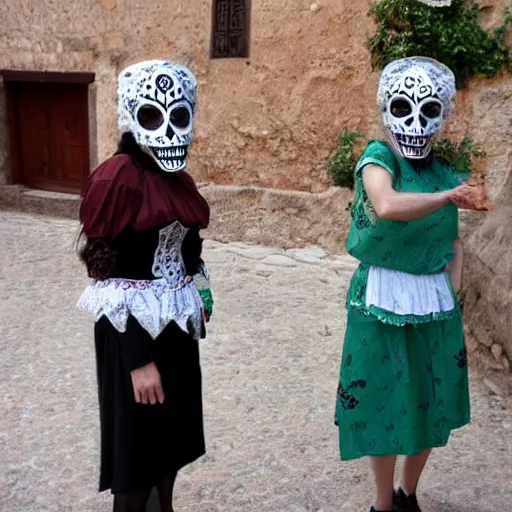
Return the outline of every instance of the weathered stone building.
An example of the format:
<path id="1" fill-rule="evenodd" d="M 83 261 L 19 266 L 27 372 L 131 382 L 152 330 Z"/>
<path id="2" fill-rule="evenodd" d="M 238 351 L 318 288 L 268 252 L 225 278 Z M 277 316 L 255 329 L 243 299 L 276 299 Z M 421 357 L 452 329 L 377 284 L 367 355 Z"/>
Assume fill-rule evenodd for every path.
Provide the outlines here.
<path id="1" fill-rule="evenodd" d="M 0 92 L 0 206 L 47 210 L 48 199 L 23 187 L 78 192 L 92 166 L 113 152 L 118 136 L 116 124 L 116 76 L 123 67 L 143 59 L 162 58 L 184 63 L 194 71 L 199 81 L 199 103 L 195 140 L 188 168 L 199 182 L 215 184 L 203 188 L 214 208 L 212 231 L 219 240 L 234 239 L 287 246 L 317 243 L 332 251 L 341 251 L 348 224 L 347 206 L 351 193 L 344 190 L 330 190 L 325 164 L 342 129 L 362 131 L 374 136 L 380 133 L 380 117 L 374 102 L 379 73 L 371 73 L 369 54 L 365 42 L 375 29 L 367 15 L 371 2 L 347 0 L 111 0 L 7 0 L 0 3 L 0 69 L 6 70 Z M 456 140 L 468 135 L 487 151 L 488 184 L 496 197 L 510 181 L 512 149 L 512 77 L 505 73 L 492 80 L 475 80 L 458 96 L 457 107 L 446 132 Z M 483 22 L 490 27 L 500 24 L 506 0 L 480 0 Z M 478 238 L 498 245 L 509 239 L 500 236 L 491 220 L 479 228 L 484 217 L 477 215 L 465 224 L 465 233 L 494 228 L 495 236 Z M 478 262 L 478 275 L 496 271 L 492 258 L 483 258 L 472 243 L 470 260 Z M 494 329 L 492 345 L 502 345 L 511 357 L 511 344 L 502 340 L 511 330 L 502 324 Z M 54 205 L 72 212 L 76 205 L 75 197 L 56 195 Z M 242 58 L 217 59 L 234 39 Z M 501 313 L 511 319 L 510 295 Z M 71 171 L 66 162 L 82 163 Z M 504 216 L 510 234 L 510 211 Z M 510 280 L 497 279 L 505 288 Z M 499 364 L 506 367 L 500 351 Z M 228 6 L 225 16 L 218 9 Z"/>
<path id="2" fill-rule="evenodd" d="M 198 180 L 228 185 L 248 185 L 317 192 L 329 187 L 325 164 L 341 130 L 345 128 L 378 134 L 379 117 L 375 107 L 375 95 L 378 73 L 371 74 L 369 54 L 364 43 L 374 29 L 367 15 L 371 1 L 331 0 L 284 0 L 251 2 L 236 1 L 250 9 L 249 57 L 240 59 L 211 59 L 212 18 L 212 0 L 143 1 L 139 0 L 85 0 L 78 2 L 59 0 L 23 0 L 1 2 L 0 69 L 95 73 L 89 88 L 88 116 L 90 128 L 89 147 L 91 166 L 112 152 L 117 138 L 115 103 L 116 76 L 123 67 L 141 59 L 166 58 L 186 64 L 196 73 L 199 83 L 199 104 L 195 146 L 192 152 L 190 169 Z M 510 133 L 507 112 L 512 86 L 510 75 L 490 81 L 476 81 L 469 90 L 460 94 L 457 111 L 448 130 L 455 137 L 470 135 L 488 150 L 492 188 L 497 191 L 506 178 L 504 170 L 510 148 L 506 138 Z M 11 180 L 4 88 L 0 93 L 0 178 L 4 184 Z M 490 26 L 500 21 L 505 0 L 486 1 L 482 19 Z"/>

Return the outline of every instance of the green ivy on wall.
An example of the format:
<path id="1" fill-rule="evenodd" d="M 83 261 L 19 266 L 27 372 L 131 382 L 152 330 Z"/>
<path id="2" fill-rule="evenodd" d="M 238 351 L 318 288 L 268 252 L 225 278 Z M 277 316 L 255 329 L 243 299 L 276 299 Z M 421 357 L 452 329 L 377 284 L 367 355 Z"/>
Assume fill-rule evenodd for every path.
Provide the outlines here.
<path id="1" fill-rule="evenodd" d="M 345 130 L 339 137 L 337 146 L 330 158 L 328 162 L 328 172 L 333 185 L 345 188 L 353 189 L 354 185 L 354 171 L 357 163 L 361 155 L 361 151 L 356 150 L 356 142 L 360 139 L 366 140 L 366 136 L 362 133 Z"/>
<path id="2" fill-rule="evenodd" d="M 460 143 L 456 143 L 447 138 L 443 138 L 437 139 L 434 143 L 432 150 L 435 156 L 439 159 L 451 164 L 452 168 L 455 173 L 467 173 L 471 171 L 475 159 L 486 157 L 486 152 L 480 149 L 473 141 L 470 137 L 465 137 Z"/>
<path id="3" fill-rule="evenodd" d="M 431 7 L 415 0 L 380 0 L 371 9 L 369 14 L 377 22 L 377 33 L 368 42 L 374 68 L 382 68 L 391 61 L 401 58 L 419 55 L 433 58 L 447 65 L 455 74 L 458 88 L 463 88 L 469 78 L 473 76 L 494 77 L 503 67 L 512 68 L 512 61 L 506 41 L 507 28 L 512 24 L 512 5 L 505 9 L 503 25 L 490 32 L 483 29 L 479 22 L 480 7 L 472 0 L 453 0 L 451 6 L 443 7 Z"/>

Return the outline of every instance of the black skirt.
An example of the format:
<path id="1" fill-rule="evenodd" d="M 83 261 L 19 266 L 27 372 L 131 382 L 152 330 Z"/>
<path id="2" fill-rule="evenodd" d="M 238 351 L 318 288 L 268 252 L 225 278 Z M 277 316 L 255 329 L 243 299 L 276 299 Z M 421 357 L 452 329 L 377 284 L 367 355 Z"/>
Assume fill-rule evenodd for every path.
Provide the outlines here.
<path id="1" fill-rule="evenodd" d="M 98 377 L 101 435 L 101 454 L 100 491 L 111 489 L 111 493 L 129 493 L 153 487 L 171 473 L 194 461 L 205 453 L 203 422 L 201 373 L 198 343 L 172 322 L 154 342 L 133 317 L 129 318 L 126 333 L 118 333 L 106 317 L 102 317 L 95 325 L 95 339 Z M 164 404 L 148 405 L 135 403 L 130 371 L 154 360 L 160 372 L 165 397 Z"/>

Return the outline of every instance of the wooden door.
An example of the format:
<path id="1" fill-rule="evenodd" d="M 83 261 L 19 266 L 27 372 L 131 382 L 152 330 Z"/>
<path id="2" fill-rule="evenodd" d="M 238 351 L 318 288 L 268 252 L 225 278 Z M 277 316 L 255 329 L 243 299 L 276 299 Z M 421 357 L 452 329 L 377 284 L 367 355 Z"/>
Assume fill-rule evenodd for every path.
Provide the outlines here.
<path id="1" fill-rule="evenodd" d="M 42 189 L 51 191 L 76 193 L 82 191 L 89 172 L 88 97 L 88 89 L 86 84 L 18 83 L 13 90 L 13 98 L 17 120 L 18 172 L 18 181 L 31 188 Z"/>

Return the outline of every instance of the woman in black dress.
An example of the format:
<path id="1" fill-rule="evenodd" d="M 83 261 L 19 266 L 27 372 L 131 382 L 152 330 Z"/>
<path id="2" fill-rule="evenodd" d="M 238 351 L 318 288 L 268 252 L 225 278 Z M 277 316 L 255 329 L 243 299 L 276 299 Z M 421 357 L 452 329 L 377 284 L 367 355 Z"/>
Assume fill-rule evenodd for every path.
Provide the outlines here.
<path id="1" fill-rule="evenodd" d="M 190 70 L 164 61 L 148 61 L 129 67 L 119 76 L 119 126 L 124 131 L 116 154 L 101 164 L 93 173 L 80 210 L 80 217 L 87 240 L 81 251 L 81 257 L 94 281 L 79 299 L 78 308 L 94 314 L 101 429 L 101 464 L 100 491 L 110 489 L 114 496 L 114 512 L 144 512 L 152 488 L 157 487 L 162 511 L 172 512 L 172 494 L 177 471 L 205 453 L 202 406 L 201 377 L 198 341 L 205 336 L 205 322 L 209 319 L 213 303 L 208 283 L 208 275 L 201 257 L 202 241 L 198 232 L 209 225 L 209 205 L 199 193 L 193 180 L 185 171 L 187 150 L 192 134 L 192 120 L 196 96 L 196 81 Z"/>

